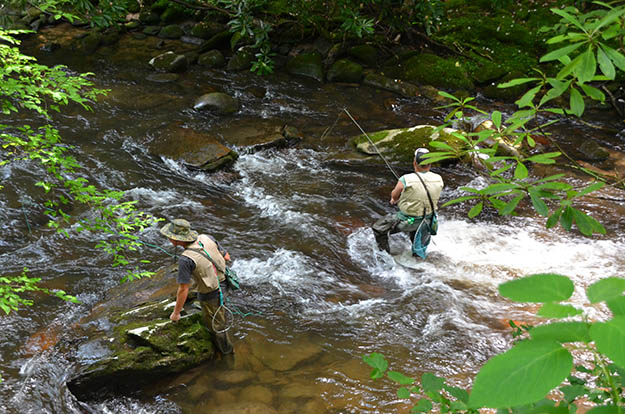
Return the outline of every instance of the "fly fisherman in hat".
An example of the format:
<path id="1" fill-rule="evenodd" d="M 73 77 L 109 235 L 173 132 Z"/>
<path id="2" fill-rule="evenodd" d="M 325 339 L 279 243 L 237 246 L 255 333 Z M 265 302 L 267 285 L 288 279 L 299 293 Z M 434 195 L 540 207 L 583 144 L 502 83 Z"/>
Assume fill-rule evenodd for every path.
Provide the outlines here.
<path id="1" fill-rule="evenodd" d="M 176 219 L 162 227 L 160 231 L 175 246 L 182 246 L 184 250 L 179 259 L 177 280 L 178 284 L 175 307 L 170 316 L 171 321 L 177 322 L 187 298 L 192 280 L 196 282 L 198 293 L 197 297 L 201 305 L 203 316 L 207 326 L 213 335 L 215 344 L 221 353 L 225 355 L 233 352 L 233 348 L 227 332 L 223 332 L 226 327 L 225 312 L 221 302 L 225 284 L 225 275 L 226 261 L 230 261 L 230 256 L 218 243 L 213 237 L 192 230 L 188 221 L 183 219 Z"/>
<path id="2" fill-rule="evenodd" d="M 403 175 L 398 181 L 391 193 L 390 205 L 397 204 L 400 210 L 396 213 L 391 213 L 381 218 L 372 226 L 377 244 L 380 249 L 390 253 L 389 240 L 389 234 L 401 232 L 409 233 L 411 242 L 413 242 L 418 228 L 424 218 L 429 221 L 432 217 L 433 211 L 437 210 L 437 204 L 444 184 L 441 176 L 430 171 L 430 164 L 421 164 L 425 159 L 424 155 L 430 152 L 424 148 L 419 148 L 415 151 L 413 161 L 414 173 Z"/>

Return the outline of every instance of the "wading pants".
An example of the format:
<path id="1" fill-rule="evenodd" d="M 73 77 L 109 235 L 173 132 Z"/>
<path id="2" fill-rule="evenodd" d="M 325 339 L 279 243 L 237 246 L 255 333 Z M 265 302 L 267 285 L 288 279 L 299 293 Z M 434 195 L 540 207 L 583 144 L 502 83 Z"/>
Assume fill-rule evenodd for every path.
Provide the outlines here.
<path id="1" fill-rule="evenodd" d="M 421 217 L 414 217 L 415 220 L 411 223 L 407 220 L 403 220 L 397 213 L 392 213 L 383 217 L 374 223 L 372 227 L 377 245 L 379 249 L 390 253 L 389 240 L 389 235 L 401 232 L 409 233 L 411 244 L 414 239 L 417 230 L 423 218 Z"/>
<path id="2" fill-rule="evenodd" d="M 223 307 L 220 308 L 219 295 L 213 299 L 200 301 L 203 315 L 206 325 L 213 336 L 214 343 L 224 356 L 233 352 L 233 346 L 231 342 L 227 331 L 224 332 L 226 326 L 225 311 Z"/>

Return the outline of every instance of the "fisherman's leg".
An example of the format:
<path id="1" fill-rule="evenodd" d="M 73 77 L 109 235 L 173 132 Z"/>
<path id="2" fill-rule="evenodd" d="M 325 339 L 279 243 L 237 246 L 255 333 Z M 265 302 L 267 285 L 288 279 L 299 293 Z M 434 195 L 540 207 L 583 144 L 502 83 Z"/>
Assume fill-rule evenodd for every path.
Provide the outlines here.
<path id="1" fill-rule="evenodd" d="M 390 253 L 389 238 L 389 234 L 396 232 L 396 227 L 399 220 L 397 218 L 395 213 L 389 214 L 383 217 L 377 221 L 372 225 L 372 229 L 374 233 L 375 239 L 379 249 Z"/>
<path id="2" fill-rule="evenodd" d="M 220 352 L 224 355 L 232 353 L 234 349 L 229 337 L 226 327 L 225 311 L 224 308 L 219 306 L 219 299 L 207 301 L 201 302 L 203 314 L 209 330 L 213 334 L 214 342 Z"/>

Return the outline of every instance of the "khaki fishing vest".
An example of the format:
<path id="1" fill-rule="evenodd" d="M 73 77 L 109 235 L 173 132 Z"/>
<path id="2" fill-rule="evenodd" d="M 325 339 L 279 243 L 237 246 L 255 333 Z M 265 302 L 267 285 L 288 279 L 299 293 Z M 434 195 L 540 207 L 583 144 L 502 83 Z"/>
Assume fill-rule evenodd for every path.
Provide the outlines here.
<path id="1" fill-rule="evenodd" d="M 212 239 L 203 234 L 198 236 L 198 239 L 186 248 L 182 255 L 187 257 L 194 261 L 196 265 L 192 275 L 197 285 L 197 289 L 199 293 L 210 293 L 218 289 L 217 274 L 220 282 L 226 280 L 223 271 L 226 267 L 225 260 L 218 250 L 217 245 Z M 202 251 L 198 241 L 201 241 L 206 251 L 217 265 L 217 271 L 213 264 Z"/>
<path id="2" fill-rule="evenodd" d="M 429 171 L 424 173 L 414 173 L 404 175 L 400 179 L 404 185 L 404 189 L 401 194 L 398 203 L 399 209 L 405 214 L 411 216 L 422 216 L 425 209 L 425 214 L 430 214 L 432 210 L 425 188 L 417 174 L 419 174 L 426 186 L 436 210 L 438 201 L 444 184 L 441 176 L 435 173 Z"/>

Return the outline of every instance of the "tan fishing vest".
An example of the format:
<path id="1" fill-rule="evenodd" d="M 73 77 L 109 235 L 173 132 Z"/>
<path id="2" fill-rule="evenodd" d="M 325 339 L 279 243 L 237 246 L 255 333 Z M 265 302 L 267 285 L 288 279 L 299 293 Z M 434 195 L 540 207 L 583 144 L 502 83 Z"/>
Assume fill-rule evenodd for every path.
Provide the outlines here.
<path id="1" fill-rule="evenodd" d="M 404 175 L 400 179 L 404 185 L 404 189 L 400 196 L 398 203 L 399 209 L 405 214 L 411 216 L 422 216 L 425 209 L 425 214 L 430 214 L 432 210 L 425 188 L 417 174 L 419 174 L 426 186 L 436 210 L 438 201 L 444 184 L 441 176 L 435 173 L 429 171 L 424 173 L 414 173 Z"/>
<path id="2" fill-rule="evenodd" d="M 223 272 L 226 266 L 224 257 L 220 253 L 215 242 L 206 235 L 198 235 L 198 239 L 186 248 L 182 255 L 187 257 L 194 261 L 196 265 L 195 269 L 192 274 L 197 286 L 198 293 L 209 293 L 215 291 L 218 287 L 216 271 L 220 282 L 225 281 L 225 276 Z M 206 251 L 217 265 L 217 271 L 213 264 L 202 251 L 198 241 L 201 241 Z"/>

